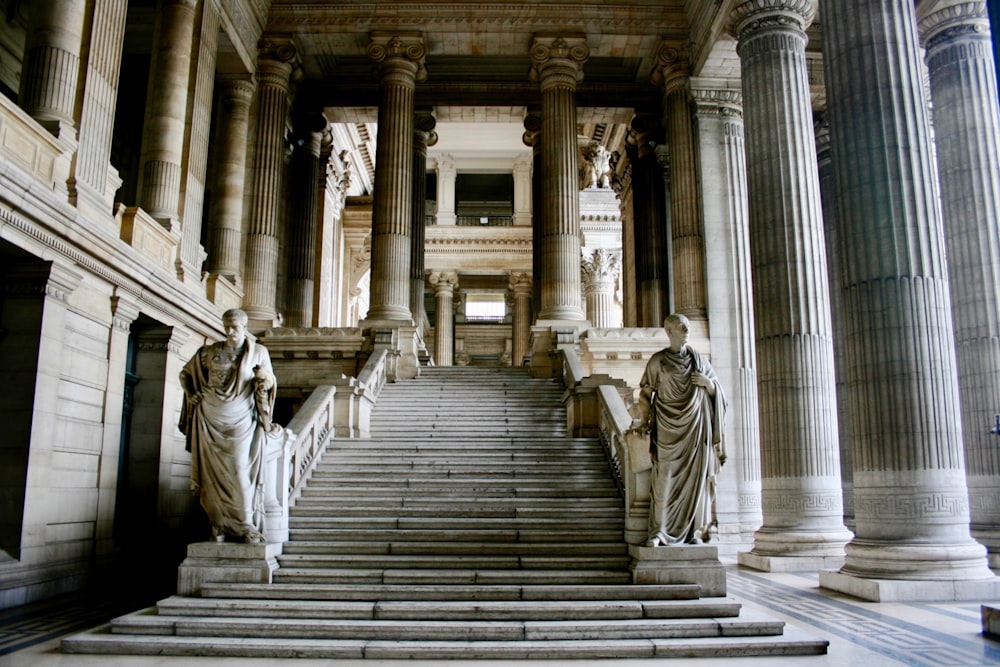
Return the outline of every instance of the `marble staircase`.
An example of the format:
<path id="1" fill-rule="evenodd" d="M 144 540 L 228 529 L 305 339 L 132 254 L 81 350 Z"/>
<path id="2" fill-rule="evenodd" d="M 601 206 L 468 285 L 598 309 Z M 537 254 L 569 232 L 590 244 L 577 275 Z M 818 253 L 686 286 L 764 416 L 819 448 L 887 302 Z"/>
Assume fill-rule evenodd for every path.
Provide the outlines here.
<path id="1" fill-rule="evenodd" d="M 598 441 L 566 438 L 562 389 L 552 381 L 531 379 L 523 369 L 425 368 L 419 378 L 385 386 L 374 411 L 371 439 L 333 441 L 290 514 L 290 540 L 284 546 L 271 584 L 204 584 L 200 597 L 172 596 L 149 608 L 113 620 L 108 626 L 63 640 L 64 652 L 351 659 L 569 659 L 812 655 L 826 653 L 827 641 L 797 631 L 774 619 L 748 614 L 733 598 L 700 598 L 698 585 L 634 585 L 623 535 L 623 504 Z"/>

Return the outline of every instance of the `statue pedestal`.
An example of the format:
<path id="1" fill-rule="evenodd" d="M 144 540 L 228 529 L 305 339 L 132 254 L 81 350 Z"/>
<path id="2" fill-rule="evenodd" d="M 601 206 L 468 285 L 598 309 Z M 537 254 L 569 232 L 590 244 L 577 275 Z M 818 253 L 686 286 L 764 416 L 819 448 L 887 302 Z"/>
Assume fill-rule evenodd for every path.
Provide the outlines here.
<path id="1" fill-rule="evenodd" d="M 633 584 L 696 584 L 702 587 L 700 597 L 721 597 L 727 595 L 726 574 L 725 569 L 718 557 L 718 550 L 716 546 L 699 545 L 686 545 L 650 547 L 629 545 L 629 555 L 633 558 L 630 567 L 633 577 Z"/>
<path id="2" fill-rule="evenodd" d="M 178 595 L 197 596 L 203 583 L 271 583 L 273 572 L 279 567 L 276 557 L 282 550 L 282 543 L 256 544 L 224 543 L 215 542 L 199 542 L 188 545 L 187 556 L 178 569 Z"/>

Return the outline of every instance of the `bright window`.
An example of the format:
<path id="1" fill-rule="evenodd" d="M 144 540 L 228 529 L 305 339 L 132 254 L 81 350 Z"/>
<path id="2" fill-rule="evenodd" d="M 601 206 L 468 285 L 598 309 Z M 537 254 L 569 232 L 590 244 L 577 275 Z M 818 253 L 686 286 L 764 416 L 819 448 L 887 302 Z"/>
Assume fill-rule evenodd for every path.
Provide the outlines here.
<path id="1" fill-rule="evenodd" d="M 505 295 L 490 293 L 470 293 L 466 295 L 465 308 L 465 315 L 467 320 L 488 321 L 502 321 L 506 315 L 506 304 Z"/>

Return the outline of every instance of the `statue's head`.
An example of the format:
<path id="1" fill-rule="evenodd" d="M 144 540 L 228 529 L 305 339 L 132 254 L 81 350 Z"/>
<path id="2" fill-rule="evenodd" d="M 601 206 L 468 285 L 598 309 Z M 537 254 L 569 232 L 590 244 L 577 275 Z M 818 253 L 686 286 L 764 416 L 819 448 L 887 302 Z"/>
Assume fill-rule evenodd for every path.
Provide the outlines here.
<path id="1" fill-rule="evenodd" d="M 225 311 L 222 317 L 224 328 L 227 338 L 228 343 L 235 346 L 241 346 L 245 339 L 249 317 L 242 309 L 235 308 Z"/>
<path id="2" fill-rule="evenodd" d="M 670 339 L 671 349 L 679 350 L 687 345 L 690 327 L 690 321 L 685 315 L 678 313 L 673 313 L 665 318 L 663 326 Z"/>

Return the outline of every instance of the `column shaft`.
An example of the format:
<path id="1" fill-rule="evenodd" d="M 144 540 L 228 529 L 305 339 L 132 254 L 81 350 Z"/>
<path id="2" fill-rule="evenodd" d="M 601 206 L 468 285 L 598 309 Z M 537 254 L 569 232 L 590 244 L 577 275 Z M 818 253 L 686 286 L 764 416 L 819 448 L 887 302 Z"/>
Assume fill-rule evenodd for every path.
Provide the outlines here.
<path id="1" fill-rule="evenodd" d="M 178 220 L 182 185 L 181 166 L 183 155 L 195 20 L 196 0 L 165 0 L 161 3 L 152 62 L 140 168 L 139 205 L 168 229 L 172 229 Z"/>
<path id="2" fill-rule="evenodd" d="M 235 283 L 242 283 L 240 264 L 248 134 L 250 105 L 256 85 L 251 80 L 237 79 L 228 81 L 223 86 L 219 133 L 220 147 L 215 179 L 215 191 L 209 223 L 207 268 L 210 272 L 227 277 Z"/>
<path id="3" fill-rule="evenodd" d="M 779 0 L 767 4 L 752 0 L 738 4 L 734 9 L 744 97 L 754 311 L 758 364 L 758 383 L 761 418 L 763 521 L 751 553 L 765 569 L 774 557 L 798 557 L 802 568 L 839 564 L 850 533 L 843 525 L 828 284 L 805 48 L 812 0 Z"/>
<path id="4" fill-rule="evenodd" d="M 706 264 L 712 268 L 707 277 L 707 289 L 713 296 L 706 313 L 711 324 L 712 364 L 725 385 L 730 403 L 726 426 L 730 472 L 719 477 L 718 505 L 719 539 L 746 540 L 761 524 L 761 496 L 759 416 L 754 328 L 745 146 L 741 94 L 734 88 L 692 88 L 695 101 L 704 228 Z"/>
<path id="5" fill-rule="evenodd" d="M 20 106 L 30 115 L 50 130 L 54 136 L 62 136 L 62 132 L 68 129 L 74 137 L 75 108 L 86 4 L 77 0 L 37 0 L 31 3 L 24 52 L 24 61 L 18 98 Z"/>
<path id="6" fill-rule="evenodd" d="M 1000 168 L 995 157 L 1000 154 L 1000 119 L 994 57 L 985 2 L 966 2 L 938 10 L 920 21 L 926 49 L 934 111 L 934 123 L 956 343 L 963 432 L 973 532 L 994 552 L 1000 551 L 1000 439 L 992 432 L 996 413 L 1000 412 L 1000 228 Z"/>
<path id="7" fill-rule="evenodd" d="M 821 2 L 829 107 L 828 114 L 840 211 L 845 309 L 849 324 L 844 351 L 849 356 L 856 530 L 840 575 L 870 579 L 995 579 L 986 566 L 985 549 L 971 539 L 961 435 L 953 327 L 943 239 L 913 3 L 907 0 Z M 872 76 L 858 77 L 857 71 L 872 71 Z"/>
<path id="8" fill-rule="evenodd" d="M 532 185 L 531 190 L 532 226 L 532 312 L 537 314 L 541 308 L 541 290 L 538 278 L 541 274 L 542 258 L 541 260 L 542 244 L 543 222 L 545 215 L 542 195 L 544 162 L 542 158 L 541 125 L 541 113 L 537 110 L 529 110 L 524 119 L 525 132 L 522 137 L 522 142 L 532 148 Z"/>
<path id="9" fill-rule="evenodd" d="M 422 72 L 424 48 L 420 39 L 410 38 L 406 41 L 394 36 L 387 40 L 375 40 L 369 45 L 368 55 L 378 66 L 381 98 L 378 114 L 378 134 L 376 150 L 376 169 L 374 189 L 371 270 L 371 301 L 368 320 L 411 320 L 410 299 L 410 267 L 412 212 L 414 105 L 414 94 L 418 72 Z"/>
<path id="10" fill-rule="evenodd" d="M 289 233 L 285 320 L 288 327 L 308 327 L 314 324 L 314 298 L 316 270 L 316 244 L 318 239 L 319 181 L 319 161 L 322 132 L 310 127 L 302 130 L 298 137 L 301 142 L 293 151 L 289 177 L 290 194 Z M 326 121 L 320 115 L 321 122 L 325 127 Z"/>
<path id="11" fill-rule="evenodd" d="M 542 102 L 542 122 L 541 135 L 543 160 L 545 164 L 542 192 L 544 213 L 541 238 L 541 308 L 537 317 L 541 320 L 585 320 L 581 302 L 579 200 L 575 88 L 582 75 L 582 65 L 589 53 L 584 41 L 574 39 L 572 45 L 563 38 L 543 39 L 536 37 L 532 50 L 533 70 L 541 84 Z"/>
<path id="12" fill-rule="evenodd" d="M 532 304 L 532 286 L 533 282 L 530 275 L 523 273 L 510 275 L 510 289 L 512 293 L 514 306 L 512 328 L 512 365 L 516 367 L 523 365 L 525 357 L 530 352 L 530 336 Z"/>
<path id="13" fill-rule="evenodd" d="M 285 131 L 289 105 L 289 82 L 296 53 L 294 46 L 288 42 L 266 41 L 260 50 L 257 77 L 256 128 L 254 138 L 253 188 L 246 228 L 246 258 L 244 279 L 245 289 L 243 308 L 251 319 L 265 324 L 276 318 L 276 302 L 279 242 L 278 235 L 284 173 Z"/>
<path id="14" fill-rule="evenodd" d="M 453 272 L 432 272 L 428 280 L 434 288 L 436 309 L 435 326 L 435 365 L 440 366 L 452 366 L 454 359 L 454 291 L 457 284 L 457 275 Z"/>
<path id="15" fill-rule="evenodd" d="M 437 122 L 431 113 L 424 111 L 417 114 L 415 118 L 413 165 L 412 212 L 413 210 L 410 258 L 410 310 L 418 329 L 422 331 L 425 314 L 424 303 L 425 279 L 424 270 L 427 176 L 427 148 L 434 145 L 438 139 L 434 129 Z"/>

